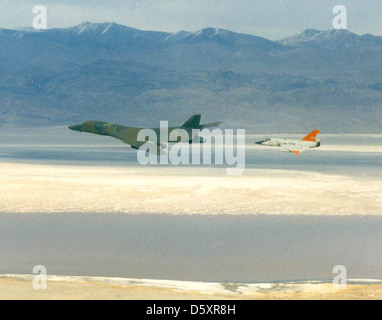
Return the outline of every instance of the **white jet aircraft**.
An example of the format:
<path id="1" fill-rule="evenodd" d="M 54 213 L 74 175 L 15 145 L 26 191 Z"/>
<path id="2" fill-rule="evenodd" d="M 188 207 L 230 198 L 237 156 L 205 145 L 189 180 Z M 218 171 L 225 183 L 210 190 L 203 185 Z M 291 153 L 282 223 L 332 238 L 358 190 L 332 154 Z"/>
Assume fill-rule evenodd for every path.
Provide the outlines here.
<path id="1" fill-rule="evenodd" d="M 296 154 L 299 154 L 309 149 L 320 147 L 320 139 L 316 136 L 321 132 L 318 130 L 314 130 L 306 136 L 301 140 L 284 139 L 276 138 L 268 138 L 264 140 L 256 142 L 256 144 L 273 147 L 281 147 L 283 152 L 288 152 Z"/>

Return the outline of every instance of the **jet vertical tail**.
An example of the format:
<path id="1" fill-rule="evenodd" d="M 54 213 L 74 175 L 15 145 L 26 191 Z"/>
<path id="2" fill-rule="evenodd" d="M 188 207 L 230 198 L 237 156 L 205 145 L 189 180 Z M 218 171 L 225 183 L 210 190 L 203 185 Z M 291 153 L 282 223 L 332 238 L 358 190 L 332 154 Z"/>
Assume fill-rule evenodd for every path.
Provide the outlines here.
<path id="1" fill-rule="evenodd" d="M 313 130 L 313 131 L 303 138 L 302 141 L 316 142 L 317 140 L 317 136 L 320 132 L 320 130 Z"/>

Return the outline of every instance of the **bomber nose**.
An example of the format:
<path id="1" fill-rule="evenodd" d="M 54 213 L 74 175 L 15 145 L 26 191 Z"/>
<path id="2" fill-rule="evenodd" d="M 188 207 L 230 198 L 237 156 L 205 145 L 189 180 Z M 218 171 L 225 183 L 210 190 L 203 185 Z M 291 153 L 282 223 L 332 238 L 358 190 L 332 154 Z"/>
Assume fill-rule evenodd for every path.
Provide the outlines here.
<path id="1" fill-rule="evenodd" d="M 68 127 L 70 130 L 79 131 L 83 130 L 82 129 L 82 125 L 80 124 L 76 124 L 78 125 L 72 125 Z"/>

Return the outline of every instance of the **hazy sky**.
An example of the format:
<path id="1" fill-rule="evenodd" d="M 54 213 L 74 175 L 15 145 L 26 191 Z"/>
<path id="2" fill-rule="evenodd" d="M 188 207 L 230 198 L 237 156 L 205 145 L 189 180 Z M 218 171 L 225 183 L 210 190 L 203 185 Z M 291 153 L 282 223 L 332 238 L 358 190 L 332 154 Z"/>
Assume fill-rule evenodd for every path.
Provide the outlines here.
<path id="1" fill-rule="evenodd" d="M 183 30 L 192 31 L 207 27 L 215 27 L 228 29 L 233 31 L 254 34 L 272 39 L 279 39 L 302 31 L 309 28 L 324 30 L 331 29 L 334 16 L 332 12 L 335 5 L 346 5 L 348 12 L 348 30 L 359 34 L 370 33 L 377 35 L 382 35 L 382 0 L 234 0 L 55 0 L 0 0 L 0 27 L 7 28 L 31 27 L 34 16 L 32 10 L 35 5 L 41 4 L 46 6 L 48 14 L 48 28 L 73 26 L 85 21 L 96 22 L 114 22 L 145 30 L 158 30 L 172 32 Z"/>

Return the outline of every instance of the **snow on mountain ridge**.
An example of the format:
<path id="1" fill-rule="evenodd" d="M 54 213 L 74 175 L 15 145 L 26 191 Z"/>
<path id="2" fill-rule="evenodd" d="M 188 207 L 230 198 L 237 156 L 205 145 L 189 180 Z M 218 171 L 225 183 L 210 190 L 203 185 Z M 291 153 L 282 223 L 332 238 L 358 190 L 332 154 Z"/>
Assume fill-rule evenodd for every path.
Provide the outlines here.
<path id="1" fill-rule="evenodd" d="M 374 42 L 377 44 L 381 42 L 380 37 L 374 36 L 370 34 L 362 35 L 362 36 L 351 32 L 348 30 L 343 29 L 339 30 L 334 29 L 321 31 L 313 29 L 308 29 L 300 33 L 292 36 L 278 41 L 277 42 L 281 44 L 289 46 L 314 45 L 331 45 L 334 43 L 340 43 L 346 46 L 352 46 L 365 41 Z"/>

